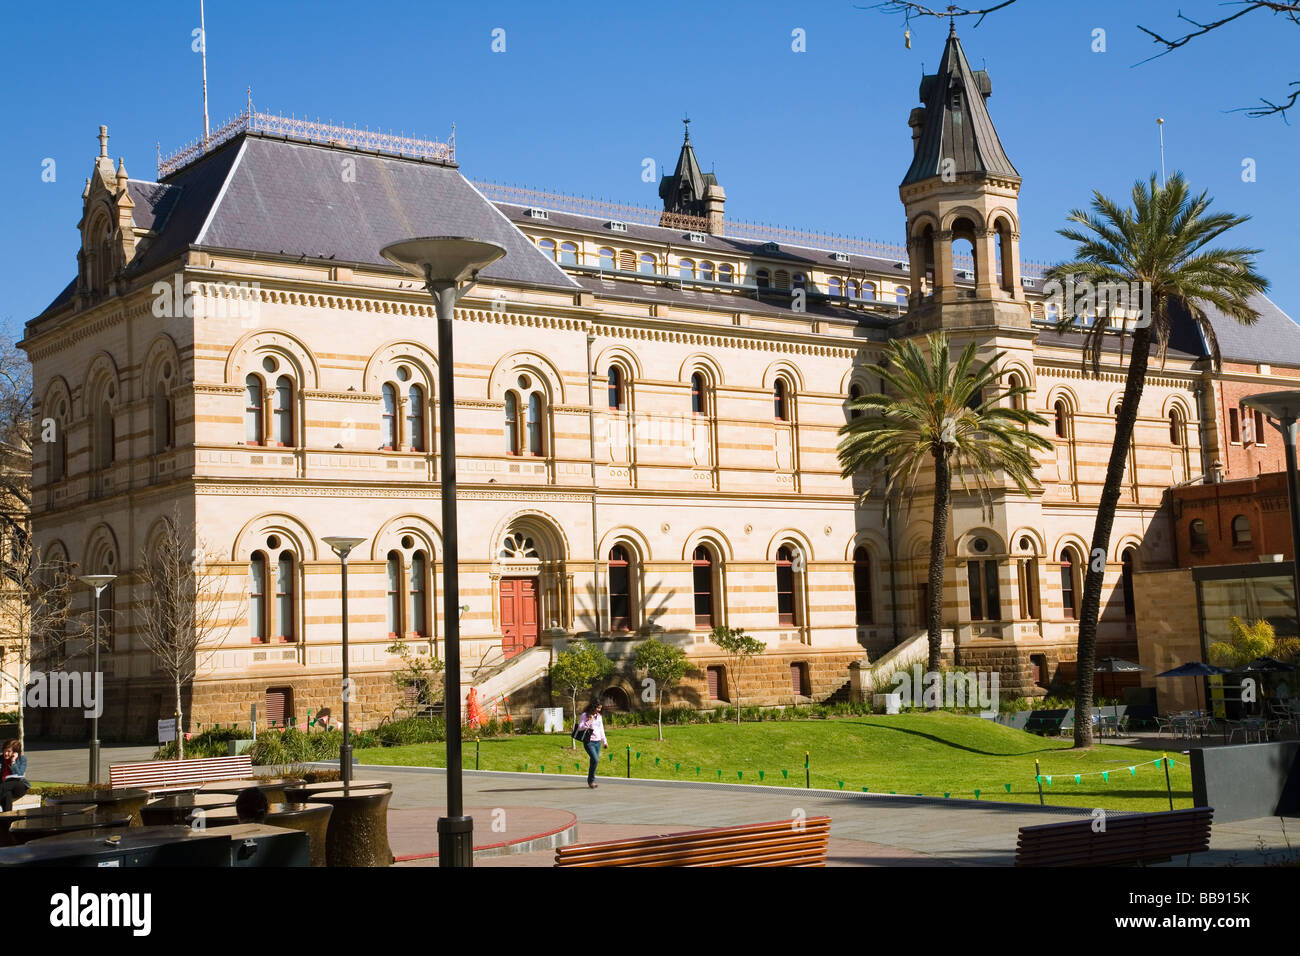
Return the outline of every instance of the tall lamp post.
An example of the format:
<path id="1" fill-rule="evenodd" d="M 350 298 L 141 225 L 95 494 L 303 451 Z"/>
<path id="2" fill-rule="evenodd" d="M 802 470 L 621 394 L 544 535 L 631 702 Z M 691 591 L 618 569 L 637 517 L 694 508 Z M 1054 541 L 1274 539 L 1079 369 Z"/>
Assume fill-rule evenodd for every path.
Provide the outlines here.
<path id="1" fill-rule="evenodd" d="M 1241 401 L 1242 406 L 1260 410 L 1278 423 L 1283 437 L 1287 470 L 1287 480 L 1292 547 L 1292 559 L 1293 581 L 1297 628 L 1300 629 L 1300 482 L 1297 475 L 1297 419 L 1300 415 L 1300 390 L 1287 390 L 1248 396 Z"/>
<path id="2" fill-rule="evenodd" d="M 349 705 L 352 695 L 349 674 L 348 616 L 347 560 L 350 551 L 366 539 L 361 537 L 351 537 L 331 536 L 323 539 L 340 558 L 341 566 L 342 638 L 342 684 L 343 736 L 340 753 L 340 773 L 345 789 L 350 786 L 352 769 L 352 750 L 350 742 Z"/>
<path id="3" fill-rule="evenodd" d="M 445 682 L 447 813 L 437 821 L 440 867 L 471 867 L 473 863 L 473 820 L 463 813 L 460 660 L 459 637 L 458 541 L 457 536 L 453 329 L 453 307 L 480 271 L 506 254 L 500 245 L 461 237 L 412 238 L 388 245 L 380 251 L 385 258 L 422 280 L 435 301 L 438 325 L 438 394 L 440 441 L 440 472 L 443 549 L 443 591 L 446 658 Z"/>
<path id="4" fill-rule="evenodd" d="M 79 580 L 94 590 L 93 659 L 92 674 L 98 675 L 100 671 L 100 599 L 102 592 L 117 578 L 114 574 L 80 575 Z M 100 745 L 98 735 L 98 712 L 101 708 L 97 707 L 91 719 L 91 735 L 89 759 L 89 784 L 96 785 L 99 781 L 100 759 Z M 179 724 L 176 732 L 180 734 Z"/>

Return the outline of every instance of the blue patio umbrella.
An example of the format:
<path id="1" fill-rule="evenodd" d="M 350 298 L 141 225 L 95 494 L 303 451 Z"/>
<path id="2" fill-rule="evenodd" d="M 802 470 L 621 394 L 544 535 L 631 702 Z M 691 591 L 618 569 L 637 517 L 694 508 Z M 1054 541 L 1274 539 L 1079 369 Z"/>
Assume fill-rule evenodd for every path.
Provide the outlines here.
<path id="1" fill-rule="evenodd" d="M 1173 669 L 1156 675 L 1157 678 L 1185 677 L 1202 677 L 1229 674 L 1230 670 L 1196 661 L 1182 664 Z"/>
<path id="2" fill-rule="evenodd" d="M 1103 674 L 1126 673 L 1145 671 L 1145 667 L 1137 663 L 1120 658 L 1108 656 L 1098 660 L 1094 668 L 1094 672 Z M 1118 727 L 1118 704 L 1113 704 L 1113 717 Z"/>

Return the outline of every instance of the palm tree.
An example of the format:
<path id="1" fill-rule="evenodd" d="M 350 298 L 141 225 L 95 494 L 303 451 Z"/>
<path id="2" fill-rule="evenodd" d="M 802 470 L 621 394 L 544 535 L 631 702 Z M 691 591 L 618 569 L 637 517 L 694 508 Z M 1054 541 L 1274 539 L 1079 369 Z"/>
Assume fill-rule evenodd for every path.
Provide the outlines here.
<path id="1" fill-rule="evenodd" d="M 1162 362 L 1176 314 L 1188 314 L 1199 328 L 1217 368 L 1220 359 L 1216 336 L 1204 310 L 1208 304 L 1242 324 L 1251 325 L 1258 315 L 1248 299 L 1267 290 L 1267 281 L 1255 272 L 1253 257 L 1259 249 L 1206 247 L 1219 236 L 1250 218 L 1223 212 L 1207 213 L 1212 201 L 1204 191 L 1193 198 L 1183 174 L 1177 173 L 1162 187 L 1153 173 L 1148 184 L 1138 180 L 1132 190 L 1133 208 L 1123 208 L 1094 190 L 1091 213 L 1073 209 L 1066 221 L 1077 224 L 1057 231 L 1077 245 L 1074 259 L 1048 270 L 1048 282 L 1086 281 L 1099 288 L 1122 283 L 1125 289 L 1142 289 L 1142 315 L 1132 330 L 1133 341 L 1124 390 L 1092 540 L 1079 623 L 1075 723 L 1075 747 L 1086 747 L 1092 744 L 1091 716 L 1096 635 L 1107 553 L 1127 457 L 1153 345 Z M 1102 349 L 1114 340 L 1109 315 L 1096 314 L 1086 328 L 1084 339 L 1084 366 L 1099 372 Z M 1060 313 L 1060 332 L 1076 324 L 1079 310 L 1072 306 Z M 1120 348 L 1129 329 L 1126 321 L 1118 332 Z"/>
<path id="2" fill-rule="evenodd" d="M 955 362 L 951 362 L 948 337 L 941 333 L 929 335 L 927 353 L 911 341 L 892 340 L 880 376 L 894 394 L 869 394 L 850 403 L 851 420 L 840 429 L 839 459 L 845 478 L 860 470 L 883 470 L 886 496 L 912 499 L 922 467 L 933 461 L 935 483 L 929 567 L 927 622 L 929 645 L 928 670 L 940 668 L 944 565 L 953 476 L 957 477 L 963 492 L 970 495 L 972 482 L 985 502 L 991 500 L 990 477 L 1002 473 L 1027 494 L 1031 484 L 1037 485 L 1035 450 L 1051 450 L 1050 442 L 1029 430 L 1029 425 L 1047 425 L 1045 418 L 1015 405 L 1030 392 L 1027 386 L 1003 388 L 997 367 L 1006 353 L 1001 351 L 982 364 L 976 364 L 976 343 L 968 344 Z"/>

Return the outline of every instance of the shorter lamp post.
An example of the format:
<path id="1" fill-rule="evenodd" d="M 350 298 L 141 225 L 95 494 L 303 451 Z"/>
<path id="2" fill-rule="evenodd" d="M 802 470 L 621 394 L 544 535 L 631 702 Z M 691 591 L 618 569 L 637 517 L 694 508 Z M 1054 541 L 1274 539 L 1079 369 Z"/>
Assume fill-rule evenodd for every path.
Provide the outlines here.
<path id="1" fill-rule="evenodd" d="M 79 580 L 94 590 L 93 654 L 92 675 L 98 675 L 100 671 L 100 595 L 117 578 L 114 574 L 80 575 Z M 91 719 L 91 736 L 89 758 L 89 783 L 96 786 L 99 781 L 100 759 L 100 745 L 98 735 L 98 713 L 103 707 L 97 706 Z M 181 730 L 178 724 L 177 733 Z"/>
<path id="2" fill-rule="evenodd" d="M 340 753 L 340 771 L 343 784 L 346 789 L 350 785 L 352 768 L 352 750 L 350 741 L 349 705 L 352 695 L 352 689 L 349 676 L 348 612 L 347 563 L 349 552 L 366 539 L 361 537 L 330 536 L 323 539 L 340 558 L 341 566 L 342 635 L 342 686 L 343 736 Z"/>
<path id="3" fill-rule="evenodd" d="M 440 867 L 473 867 L 473 820 L 463 813 L 460 658 L 460 609 L 456 493 L 455 416 L 453 336 L 454 306 L 481 270 L 507 254 L 504 248 L 493 243 L 460 237 L 427 237 L 400 241 L 384 247 L 380 254 L 408 273 L 418 277 L 435 301 L 438 335 L 440 457 L 439 462 L 444 560 L 443 583 L 446 661 L 445 679 L 447 815 L 437 820 Z"/>
<path id="4" fill-rule="evenodd" d="M 1278 422 L 1283 437 L 1286 462 L 1290 525 L 1292 540 L 1292 568 L 1297 627 L 1300 630 L 1300 482 L 1297 475 L 1297 420 L 1300 416 L 1300 390 L 1287 390 L 1260 394 L 1246 397 L 1241 402 L 1241 406 L 1259 410 Z M 1255 441 L 1260 439 L 1256 434 Z"/>

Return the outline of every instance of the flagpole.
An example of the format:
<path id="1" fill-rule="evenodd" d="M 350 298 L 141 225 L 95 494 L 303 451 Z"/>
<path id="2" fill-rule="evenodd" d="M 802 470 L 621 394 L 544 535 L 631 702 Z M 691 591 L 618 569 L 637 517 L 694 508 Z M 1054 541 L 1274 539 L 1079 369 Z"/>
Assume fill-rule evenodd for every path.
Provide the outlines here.
<path id="1" fill-rule="evenodd" d="M 204 5 L 203 0 L 200 0 L 200 49 L 202 65 L 203 103 L 203 133 L 205 146 L 210 134 L 206 66 L 206 35 Z"/>

